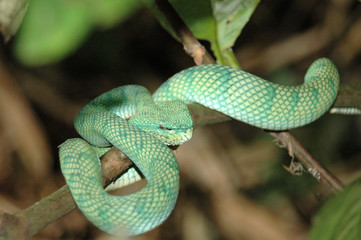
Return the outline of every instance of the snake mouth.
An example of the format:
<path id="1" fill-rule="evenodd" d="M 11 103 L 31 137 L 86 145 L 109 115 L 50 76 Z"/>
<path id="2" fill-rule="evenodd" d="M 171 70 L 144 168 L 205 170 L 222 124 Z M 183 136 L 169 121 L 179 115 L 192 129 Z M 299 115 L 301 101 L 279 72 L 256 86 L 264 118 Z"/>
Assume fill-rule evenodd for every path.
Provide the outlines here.
<path id="1" fill-rule="evenodd" d="M 192 136 L 193 131 L 193 127 L 191 126 L 178 126 L 171 125 L 162 123 L 152 123 L 154 124 L 146 123 L 142 123 L 136 122 L 135 126 L 142 130 L 147 132 L 167 145 L 180 145 L 188 141 Z"/>
<path id="2" fill-rule="evenodd" d="M 188 141 L 192 137 L 193 129 L 194 128 L 176 128 L 178 129 L 162 130 L 158 131 L 155 133 L 153 132 L 154 135 L 164 143 L 167 145 L 173 145 L 171 146 L 180 145 Z"/>

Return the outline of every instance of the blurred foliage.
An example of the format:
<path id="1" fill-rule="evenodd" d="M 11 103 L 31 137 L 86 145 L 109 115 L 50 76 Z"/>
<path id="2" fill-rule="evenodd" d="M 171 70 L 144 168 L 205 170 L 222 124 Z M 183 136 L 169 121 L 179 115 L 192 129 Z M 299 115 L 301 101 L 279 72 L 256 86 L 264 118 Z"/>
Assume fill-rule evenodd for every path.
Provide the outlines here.
<path id="1" fill-rule="evenodd" d="M 260 0 L 233 1 L 235 0 L 201 0 L 197 1 L 189 0 L 170 0 L 171 3 L 177 12 L 193 33 L 198 39 L 209 41 L 218 64 L 228 65 L 238 68 L 240 67 L 238 62 L 233 54 L 232 48 L 236 40 L 239 36 L 243 28 L 249 20 Z M 163 26 L 169 32 L 176 38 L 177 38 L 163 16 L 159 13 L 152 0 L 144 0 Z"/>
<path id="2" fill-rule="evenodd" d="M 15 51 L 17 58 L 24 64 L 30 66 L 37 66 L 52 63 L 60 60 L 68 55 L 79 47 L 85 40 L 94 27 L 108 28 L 125 19 L 140 6 L 139 0 L 132 1 L 120 0 L 113 1 L 79 0 L 72 1 L 62 0 L 47 1 L 45 0 L 33 0 L 30 5 L 23 25 L 17 39 Z M 225 1 L 215 0 L 203 0 L 194 2 L 190 0 L 172 0 L 172 4 L 197 38 L 209 41 L 212 49 L 217 59 L 218 63 L 238 67 L 239 65 L 231 50 L 236 40 L 258 4 L 259 0 L 236 1 L 230 0 Z M 171 33 L 173 32 L 159 13 L 151 0 L 144 0 L 165 28 Z"/>
<path id="3" fill-rule="evenodd" d="M 311 229 L 310 238 L 312 240 L 345 240 L 347 239 L 352 240 L 361 239 L 361 178 L 358 179 L 345 188 L 341 193 L 333 197 L 323 205 L 319 212 L 315 217 L 313 223 L 313 228 Z"/>
<path id="4" fill-rule="evenodd" d="M 107 0 L 103 1 L 91 0 L 54 0 L 50 1 L 46 0 L 31 0 L 29 6 L 28 11 L 25 18 L 16 40 L 15 53 L 19 61 L 28 66 L 38 66 L 56 62 L 67 56 L 81 46 L 94 28 L 100 28 L 105 29 L 113 26 L 123 20 L 127 19 L 140 5 L 140 1 L 136 0 L 129 1 L 125 0 Z"/>

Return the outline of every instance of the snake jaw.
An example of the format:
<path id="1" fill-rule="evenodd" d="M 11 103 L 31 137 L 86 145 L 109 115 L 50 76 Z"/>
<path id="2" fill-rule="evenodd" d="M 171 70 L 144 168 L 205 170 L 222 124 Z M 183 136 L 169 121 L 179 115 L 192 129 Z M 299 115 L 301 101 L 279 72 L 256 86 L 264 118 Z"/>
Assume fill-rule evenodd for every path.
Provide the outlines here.
<path id="1" fill-rule="evenodd" d="M 158 138 L 167 145 L 180 145 L 186 142 L 191 139 L 193 131 L 193 128 L 190 128 L 186 129 L 174 129 L 168 130 L 168 134 L 160 134 L 156 135 L 157 137 Z"/>

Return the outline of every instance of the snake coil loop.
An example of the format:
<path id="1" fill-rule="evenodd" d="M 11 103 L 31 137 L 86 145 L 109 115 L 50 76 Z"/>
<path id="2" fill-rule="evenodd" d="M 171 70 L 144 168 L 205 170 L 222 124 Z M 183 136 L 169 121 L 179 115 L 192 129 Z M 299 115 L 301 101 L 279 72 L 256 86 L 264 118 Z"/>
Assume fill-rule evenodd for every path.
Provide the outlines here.
<path id="1" fill-rule="evenodd" d="M 140 86 L 133 85 L 116 88 L 98 97 L 84 107 L 75 119 L 75 128 L 84 139 L 70 139 L 61 145 L 59 152 L 61 168 L 77 206 L 90 221 L 102 230 L 115 235 L 125 233 L 131 235 L 141 234 L 155 228 L 167 218 L 175 206 L 179 187 L 179 170 L 175 157 L 166 144 L 180 144 L 188 140 L 192 134 L 192 120 L 186 104 L 195 102 L 224 113 L 236 119 L 261 128 L 273 130 L 283 130 L 302 126 L 314 121 L 325 113 L 333 104 L 339 88 L 339 77 L 337 69 L 331 61 L 323 57 L 312 64 L 306 74 L 304 84 L 299 86 L 283 86 L 271 83 L 249 73 L 228 67 L 217 65 L 205 65 L 193 67 L 177 73 L 161 86 L 152 97 L 146 89 Z M 106 193 L 101 184 L 101 171 L 99 158 L 111 145 L 115 146 L 131 159 L 149 182 L 144 188 L 133 194 L 125 196 L 114 196 Z M 140 175 L 133 168 L 118 180 L 124 185 L 138 180 Z"/>

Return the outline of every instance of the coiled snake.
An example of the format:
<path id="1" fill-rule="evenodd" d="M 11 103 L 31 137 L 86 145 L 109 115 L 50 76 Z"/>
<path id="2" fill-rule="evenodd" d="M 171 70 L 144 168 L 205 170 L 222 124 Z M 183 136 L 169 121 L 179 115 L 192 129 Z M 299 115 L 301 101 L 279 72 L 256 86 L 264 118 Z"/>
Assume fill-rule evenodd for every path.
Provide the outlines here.
<path id="1" fill-rule="evenodd" d="M 160 224 L 168 217 L 175 205 L 179 186 L 179 172 L 177 162 L 172 152 L 166 145 L 179 145 L 190 139 L 193 131 L 192 120 L 186 104 L 196 102 L 226 114 L 233 118 L 263 129 L 276 130 L 283 130 L 302 126 L 314 121 L 325 113 L 333 103 L 339 90 L 339 77 L 337 69 L 331 61 L 322 57 L 312 64 L 305 75 L 305 83 L 299 86 L 283 86 L 271 83 L 249 73 L 221 65 L 205 65 L 192 67 L 176 74 L 161 86 L 152 96 L 145 88 L 135 85 L 123 86 L 112 90 L 94 99 L 80 111 L 75 120 L 75 128 L 84 139 L 71 139 L 62 144 L 59 152 L 62 171 L 77 206 L 91 222 L 104 231 L 116 235 L 124 231 L 131 236 L 149 231 Z M 138 192 L 124 196 L 109 195 L 102 187 L 99 158 L 112 144 L 131 159 L 147 180 L 148 184 Z M 140 178 L 135 170 L 131 169 L 120 179 L 124 186 Z M 124 120 L 130 117 L 129 121 Z"/>

